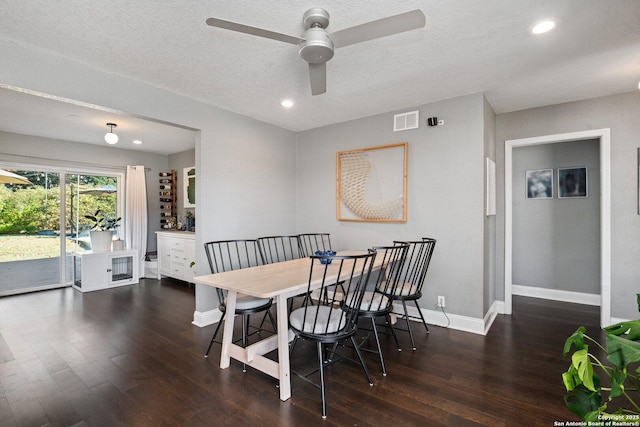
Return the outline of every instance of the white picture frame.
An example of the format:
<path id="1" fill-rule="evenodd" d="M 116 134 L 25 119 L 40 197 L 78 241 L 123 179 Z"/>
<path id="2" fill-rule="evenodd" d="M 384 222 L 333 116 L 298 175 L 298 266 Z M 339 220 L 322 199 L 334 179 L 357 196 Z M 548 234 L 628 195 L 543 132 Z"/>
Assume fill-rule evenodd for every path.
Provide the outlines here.
<path id="1" fill-rule="evenodd" d="M 487 182 L 486 195 L 486 216 L 491 216 L 496 215 L 496 166 L 495 162 L 491 159 L 487 157 L 486 160 L 486 178 Z"/>

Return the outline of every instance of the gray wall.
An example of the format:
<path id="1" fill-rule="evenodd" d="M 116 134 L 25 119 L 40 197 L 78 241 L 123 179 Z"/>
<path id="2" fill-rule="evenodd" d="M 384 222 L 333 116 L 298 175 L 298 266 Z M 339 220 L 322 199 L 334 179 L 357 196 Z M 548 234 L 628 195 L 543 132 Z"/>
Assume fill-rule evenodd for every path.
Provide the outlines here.
<path id="1" fill-rule="evenodd" d="M 142 82 L 107 73 L 44 51 L 0 40 L 3 64 L 0 68 L 0 83 L 114 109 L 139 116 L 198 129 L 195 133 L 196 166 L 199 181 L 207 185 L 198 185 L 196 213 L 197 222 L 196 243 L 197 255 L 196 272 L 205 273 L 206 258 L 202 245 L 205 241 L 231 237 L 241 237 L 274 232 L 286 233 L 295 230 L 296 207 L 295 178 L 295 134 L 272 125 L 232 113 Z M 196 286 L 196 311 L 207 311 L 217 307 L 214 289 Z"/>
<path id="2" fill-rule="evenodd" d="M 0 80 L 3 84 L 93 104 L 196 129 L 196 164 L 199 181 L 208 185 L 198 185 L 196 215 L 198 222 L 195 245 L 201 249 L 203 241 L 232 236 L 254 236 L 261 233 L 319 230 L 332 232 L 339 247 L 361 247 L 397 238 L 436 237 L 438 242 L 429 279 L 429 288 L 424 298 L 425 307 L 433 307 L 436 295 L 446 295 L 451 312 L 473 317 L 483 317 L 486 305 L 493 302 L 485 273 L 485 241 L 491 222 L 484 215 L 484 166 L 487 153 L 484 100 L 481 93 L 420 106 L 421 118 L 436 116 L 445 119 L 446 125 L 394 134 L 391 130 L 392 113 L 304 132 L 300 135 L 181 96 L 141 82 L 106 73 L 40 50 L 0 40 L 3 64 L 0 68 Z M 495 220 L 496 243 L 496 299 L 503 299 L 504 235 L 504 140 L 590 129 L 611 128 L 612 148 L 612 311 L 614 316 L 631 318 L 638 315 L 634 301 L 640 269 L 638 261 L 640 225 L 637 214 L 637 170 L 636 149 L 638 145 L 640 106 L 638 92 L 505 114 L 496 115 L 496 158 L 498 177 L 498 215 Z M 379 145 L 402 140 L 409 140 L 409 222 L 403 224 L 340 223 L 335 220 L 335 152 L 349 148 Z M 196 308 L 203 311 L 215 307 L 215 297 L 210 289 L 196 289 Z M 204 252 L 198 253 L 198 265 L 206 265 Z"/>
<path id="3" fill-rule="evenodd" d="M 522 147 L 513 150 L 513 259 L 513 284 L 518 285 L 596 294 L 600 294 L 600 205 L 599 140 L 586 140 Z M 558 168 L 587 166 L 588 198 L 558 198 Z M 537 169 L 553 169 L 553 199 L 527 199 L 525 172 Z"/>
<path id="4" fill-rule="evenodd" d="M 424 309 L 433 309 L 438 295 L 446 296 L 448 312 L 476 318 L 483 318 L 484 270 L 484 180 L 485 158 L 484 121 L 484 98 L 482 94 L 474 94 L 395 112 L 420 111 L 420 129 L 393 133 L 393 112 L 365 118 L 303 132 L 298 135 L 297 160 L 297 219 L 299 232 L 331 232 L 332 241 L 338 249 L 358 249 L 389 243 L 395 239 L 418 239 L 422 237 L 434 237 L 437 242 L 421 303 Z M 408 222 L 400 223 L 342 222 L 336 220 L 336 152 L 354 148 L 375 146 L 404 141 L 408 141 Z M 445 120 L 445 126 L 426 127 L 426 118 L 434 116 Z"/>
<path id="5" fill-rule="evenodd" d="M 484 261 L 483 308 L 483 313 L 487 313 L 496 299 L 495 281 L 496 277 L 496 256 L 495 252 L 496 244 L 496 214 L 489 216 L 485 216 L 484 225 Z M 486 157 L 495 162 L 496 158 L 495 147 L 495 136 L 496 132 L 495 123 L 495 112 L 485 97 L 483 109 L 484 117 L 484 153 L 485 161 L 484 182 L 487 183 Z M 485 206 L 485 215 L 486 213 L 486 204 L 488 188 L 486 184 L 484 188 Z"/>
<path id="6" fill-rule="evenodd" d="M 497 227 L 499 245 L 497 249 L 498 269 L 498 299 L 504 298 L 504 246 L 504 140 L 607 128 L 611 129 L 611 261 L 611 314 L 617 318 L 637 318 L 638 314 L 635 295 L 638 290 L 638 278 L 640 274 L 640 264 L 637 257 L 640 252 L 640 218 L 637 214 L 638 194 L 638 176 L 637 153 L 640 131 L 640 94 L 636 91 L 626 93 L 497 115 L 496 120 L 499 187 Z"/>
<path id="7" fill-rule="evenodd" d="M 158 184 L 157 180 L 158 172 L 166 170 L 167 166 L 167 156 L 117 148 L 49 139 L 45 138 L 9 133 L 0 131 L 0 160 L 7 161 L 18 161 L 26 163 L 62 166 L 68 167 L 70 163 L 110 166 L 119 168 L 126 173 L 126 165 L 143 165 L 151 170 L 146 170 L 146 177 L 149 233 L 147 239 L 147 251 L 153 251 L 156 247 L 155 235 L 154 231 L 159 228 L 159 211 Z"/>

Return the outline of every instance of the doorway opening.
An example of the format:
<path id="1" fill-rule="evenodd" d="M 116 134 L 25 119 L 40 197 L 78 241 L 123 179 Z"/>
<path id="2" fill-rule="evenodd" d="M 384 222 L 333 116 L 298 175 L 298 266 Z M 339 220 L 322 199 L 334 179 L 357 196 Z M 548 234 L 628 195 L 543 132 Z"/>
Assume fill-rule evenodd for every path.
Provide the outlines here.
<path id="1" fill-rule="evenodd" d="M 600 292 L 601 296 L 600 311 L 600 318 L 601 326 L 608 326 L 611 322 L 611 225 L 610 150 L 610 129 L 604 129 L 594 130 L 511 140 L 505 141 L 505 268 L 504 272 L 505 288 L 505 314 L 512 314 L 513 270 L 513 150 L 520 147 L 595 139 L 599 140 L 600 164 Z"/>

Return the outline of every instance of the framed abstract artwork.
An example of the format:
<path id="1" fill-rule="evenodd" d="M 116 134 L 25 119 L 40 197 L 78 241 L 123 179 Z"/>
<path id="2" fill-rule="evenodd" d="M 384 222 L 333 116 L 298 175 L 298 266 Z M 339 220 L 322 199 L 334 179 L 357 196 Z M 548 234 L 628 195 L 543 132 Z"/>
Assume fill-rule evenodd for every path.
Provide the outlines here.
<path id="1" fill-rule="evenodd" d="M 587 167 L 573 167 L 571 168 L 558 168 L 558 198 L 584 198 L 588 197 Z"/>
<path id="2" fill-rule="evenodd" d="M 408 146 L 407 142 L 390 144 L 337 152 L 336 191 L 337 195 L 336 199 L 337 219 L 343 221 L 380 222 L 407 222 L 407 180 Z"/>
<path id="3" fill-rule="evenodd" d="M 530 170 L 526 171 L 526 176 L 525 180 L 526 184 L 526 199 L 549 199 L 553 198 L 553 169 L 539 169 L 537 170 Z"/>

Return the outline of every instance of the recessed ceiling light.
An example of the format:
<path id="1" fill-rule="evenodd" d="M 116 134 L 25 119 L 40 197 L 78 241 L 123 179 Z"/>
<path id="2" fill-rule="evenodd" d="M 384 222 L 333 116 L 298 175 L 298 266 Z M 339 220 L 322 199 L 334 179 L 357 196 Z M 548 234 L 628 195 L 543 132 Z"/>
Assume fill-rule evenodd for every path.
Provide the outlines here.
<path id="1" fill-rule="evenodd" d="M 293 101 L 289 99 L 286 99 L 281 102 L 281 106 L 283 106 L 285 108 L 290 108 L 294 105 Z"/>
<path id="2" fill-rule="evenodd" d="M 133 144 L 140 145 L 142 144 L 142 141 L 140 140 L 133 140 L 133 142 L 132 140 Z"/>
<path id="3" fill-rule="evenodd" d="M 546 33 L 552 30 L 556 25 L 556 21 L 551 19 L 547 19 L 534 23 L 530 28 L 530 32 L 535 35 L 542 34 Z"/>

